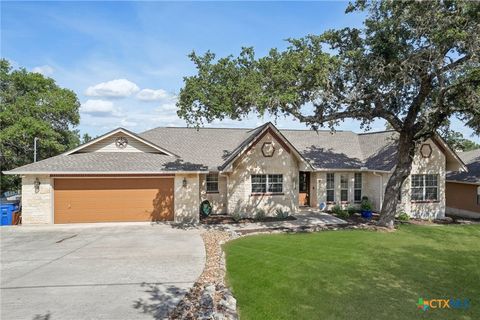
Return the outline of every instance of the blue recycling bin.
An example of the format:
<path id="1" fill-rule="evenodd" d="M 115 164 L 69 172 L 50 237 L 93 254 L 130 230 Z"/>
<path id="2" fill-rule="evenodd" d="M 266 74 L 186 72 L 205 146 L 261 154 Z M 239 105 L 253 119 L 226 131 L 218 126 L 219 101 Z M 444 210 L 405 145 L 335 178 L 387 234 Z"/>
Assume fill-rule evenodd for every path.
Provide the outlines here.
<path id="1" fill-rule="evenodd" d="M 19 210 L 19 202 L 17 201 L 2 201 L 0 206 L 1 218 L 1 226 L 10 225 L 12 225 L 13 219 L 13 213 Z"/>

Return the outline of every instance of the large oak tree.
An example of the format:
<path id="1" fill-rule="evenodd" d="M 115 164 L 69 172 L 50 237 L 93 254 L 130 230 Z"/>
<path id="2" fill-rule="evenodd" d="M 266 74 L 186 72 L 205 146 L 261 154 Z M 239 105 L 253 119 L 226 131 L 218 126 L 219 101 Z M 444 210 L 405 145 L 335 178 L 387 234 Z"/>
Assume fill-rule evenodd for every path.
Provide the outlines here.
<path id="1" fill-rule="evenodd" d="M 58 86 L 53 79 L 45 77 L 39 73 L 29 72 L 22 68 L 13 71 L 7 60 L 1 59 L 0 64 L 0 147 L 1 172 L 33 162 L 34 147 L 34 138 L 38 138 L 37 156 L 39 160 L 59 154 L 79 144 L 78 132 L 74 129 L 80 121 L 79 110 L 80 104 L 75 93 L 72 91 Z M 20 183 L 19 176 L 4 175 L 1 173 L 1 190 L 18 190 Z"/>
<path id="2" fill-rule="evenodd" d="M 447 124 L 450 117 L 457 116 L 468 126 L 480 133 L 480 70 L 479 55 L 480 33 L 480 3 L 459 1 L 358 1 L 348 6 L 347 12 L 360 11 L 366 14 L 363 27 L 330 30 L 320 35 L 311 35 L 298 39 L 288 39 L 289 45 L 285 50 L 272 49 L 267 56 L 256 58 L 253 48 L 243 48 L 238 57 L 230 56 L 218 60 L 211 51 L 199 56 L 193 52 L 190 57 L 197 67 L 197 74 L 184 79 L 184 86 L 180 93 L 178 115 L 192 124 L 198 125 L 217 119 L 241 119 L 251 112 L 291 115 L 315 129 L 322 126 L 333 128 L 342 120 L 349 118 L 360 120 L 366 127 L 377 118 L 385 119 L 398 133 L 396 165 L 388 182 L 380 219 L 382 225 L 392 227 L 401 185 L 410 173 L 416 145 L 436 134 L 438 128 Z"/>

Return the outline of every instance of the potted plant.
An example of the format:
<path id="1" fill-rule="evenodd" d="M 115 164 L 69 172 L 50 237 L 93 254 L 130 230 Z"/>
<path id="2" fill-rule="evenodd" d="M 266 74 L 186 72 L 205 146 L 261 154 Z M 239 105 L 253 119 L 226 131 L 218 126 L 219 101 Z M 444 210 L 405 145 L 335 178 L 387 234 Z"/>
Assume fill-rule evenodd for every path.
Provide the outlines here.
<path id="1" fill-rule="evenodd" d="M 361 206 L 361 215 L 363 218 L 370 219 L 372 218 L 372 204 L 367 197 L 365 197 L 362 199 Z"/>

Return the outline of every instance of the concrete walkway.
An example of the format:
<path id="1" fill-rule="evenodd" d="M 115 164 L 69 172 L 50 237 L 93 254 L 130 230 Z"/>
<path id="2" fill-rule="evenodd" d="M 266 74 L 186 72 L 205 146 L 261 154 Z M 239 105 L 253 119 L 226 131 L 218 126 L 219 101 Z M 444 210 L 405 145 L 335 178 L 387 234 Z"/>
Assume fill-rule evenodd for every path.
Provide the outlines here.
<path id="1" fill-rule="evenodd" d="M 221 229 L 233 231 L 248 231 L 262 229 L 272 229 L 287 228 L 291 229 L 306 228 L 318 226 L 324 226 L 342 224 L 347 224 L 347 222 L 343 220 L 314 208 L 306 208 L 293 215 L 298 219 L 293 220 L 270 222 L 241 223 L 237 224 L 204 225 L 202 226 L 207 229 Z"/>

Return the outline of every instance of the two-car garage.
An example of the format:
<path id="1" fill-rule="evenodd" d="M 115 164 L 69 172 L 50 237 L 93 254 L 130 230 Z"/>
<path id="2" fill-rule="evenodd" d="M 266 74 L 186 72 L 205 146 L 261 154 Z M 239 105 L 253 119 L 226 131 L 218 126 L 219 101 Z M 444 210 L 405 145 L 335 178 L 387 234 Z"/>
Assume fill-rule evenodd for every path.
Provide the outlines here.
<path id="1" fill-rule="evenodd" d="M 145 177 L 55 177 L 53 181 L 54 189 L 53 195 L 54 223 L 58 224 L 63 223 L 110 222 L 147 221 L 171 221 L 174 217 L 174 176 L 152 176 Z"/>

